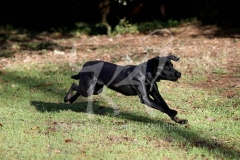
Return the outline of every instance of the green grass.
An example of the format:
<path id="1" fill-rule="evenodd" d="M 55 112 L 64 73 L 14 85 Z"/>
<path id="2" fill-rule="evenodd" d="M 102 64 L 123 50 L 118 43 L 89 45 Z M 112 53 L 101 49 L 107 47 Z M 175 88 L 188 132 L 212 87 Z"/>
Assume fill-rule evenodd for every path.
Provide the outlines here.
<path id="1" fill-rule="evenodd" d="M 165 28 L 174 27 L 180 24 L 181 22 L 174 20 L 171 19 L 166 22 L 162 22 L 157 20 L 151 21 L 153 22 L 149 22 L 135 23 L 136 24 L 129 23 L 129 21 L 124 18 L 120 20 L 118 25 L 116 25 L 111 34 L 115 35 L 118 34 L 127 34 L 144 33 L 149 33 L 147 32 L 152 31 Z"/>
<path id="2" fill-rule="evenodd" d="M 189 125 L 180 125 L 173 122 L 165 115 L 140 103 L 138 97 L 127 97 L 107 89 L 104 89 L 104 94 L 112 98 L 112 100 L 120 109 L 120 113 L 117 117 L 114 113 L 110 103 L 100 96 L 94 96 L 94 114 L 85 113 L 88 99 L 84 98 L 80 98 L 73 104 L 64 104 L 62 99 L 73 81 L 69 77 L 74 73 L 68 65 L 61 65 L 59 66 L 54 64 L 34 65 L 15 65 L 0 72 L 0 158 L 3 159 L 239 159 L 240 153 L 240 130 L 239 125 L 240 105 L 240 100 L 236 98 L 227 99 L 220 96 L 213 91 L 208 91 L 186 85 L 185 77 L 178 83 L 164 81 L 159 84 L 159 89 L 171 108 L 178 110 L 180 117 L 185 118 L 189 120 Z M 197 76 L 192 79 L 202 79 Z"/>

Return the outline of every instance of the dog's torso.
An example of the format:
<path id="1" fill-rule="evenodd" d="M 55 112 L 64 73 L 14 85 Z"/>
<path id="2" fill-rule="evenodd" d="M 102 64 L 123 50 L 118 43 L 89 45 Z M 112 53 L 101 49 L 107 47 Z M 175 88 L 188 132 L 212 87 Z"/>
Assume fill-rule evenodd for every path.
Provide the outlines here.
<path id="1" fill-rule="evenodd" d="M 145 82 L 147 68 L 147 64 L 143 63 L 137 66 L 133 65 L 122 66 L 107 62 L 99 61 L 90 61 L 86 63 L 85 63 L 83 67 L 78 76 L 79 76 L 80 82 L 81 80 L 92 81 L 96 81 L 97 85 L 101 86 L 105 86 L 124 95 L 128 96 L 137 95 L 136 88 L 140 85 L 147 85 L 147 83 L 145 84 L 139 84 L 143 81 Z M 145 79 L 143 80 L 140 79 Z"/>

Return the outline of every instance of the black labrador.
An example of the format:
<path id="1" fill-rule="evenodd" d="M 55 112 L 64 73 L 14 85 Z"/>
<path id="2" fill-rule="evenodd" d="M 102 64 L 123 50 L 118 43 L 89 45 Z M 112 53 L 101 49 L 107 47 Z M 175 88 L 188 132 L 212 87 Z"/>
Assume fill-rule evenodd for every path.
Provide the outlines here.
<path id="1" fill-rule="evenodd" d="M 82 70 L 78 74 L 71 77 L 76 80 L 80 80 L 78 85 L 74 82 L 70 88 L 64 99 L 64 103 L 65 102 L 73 103 L 79 96 L 89 97 L 88 96 L 100 94 L 105 86 L 126 96 L 131 96 L 138 95 L 140 99 L 141 103 L 143 103 L 162 112 L 167 114 L 171 119 L 177 123 L 183 124 L 187 124 L 188 120 L 177 118 L 177 111 L 170 109 L 167 104 L 159 93 L 158 88 L 156 82 L 163 80 L 177 81 L 181 77 L 181 73 L 174 69 L 170 60 L 177 61 L 181 58 L 171 55 L 164 57 L 160 57 L 158 56 L 136 66 L 134 65 L 121 66 L 107 62 L 101 61 L 92 61 L 86 62 L 83 66 Z M 75 90 L 76 91 L 75 95 L 71 96 Z"/>

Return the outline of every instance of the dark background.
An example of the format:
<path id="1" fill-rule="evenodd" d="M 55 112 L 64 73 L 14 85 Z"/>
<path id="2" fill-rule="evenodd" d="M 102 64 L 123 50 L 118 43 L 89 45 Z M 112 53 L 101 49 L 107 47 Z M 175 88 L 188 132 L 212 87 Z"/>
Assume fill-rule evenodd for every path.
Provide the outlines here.
<path id="1" fill-rule="evenodd" d="M 63 26 L 70 27 L 74 27 L 75 22 L 97 23 L 102 22 L 106 22 L 112 26 L 114 26 L 119 23 L 119 20 L 125 17 L 131 23 L 143 22 L 157 20 L 162 21 L 166 21 L 170 19 L 179 20 L 195 17 L 204 24 L 215 24 L 223 28 L 240 27 L 240 13 L 239 6 L 236 1 L 230 0 L 78 0 L 58 1 L 42 0 L 28 1 L 20 0 L 18 1 L 14 0 L 0 1 L 0 25 L 4 26 L 8 24 L 16 28 L 21 27 L 21 28 L 45 30 L 54 27 L 59 27 Z M 161 12 L 160 8 L 165 11 Z"/>

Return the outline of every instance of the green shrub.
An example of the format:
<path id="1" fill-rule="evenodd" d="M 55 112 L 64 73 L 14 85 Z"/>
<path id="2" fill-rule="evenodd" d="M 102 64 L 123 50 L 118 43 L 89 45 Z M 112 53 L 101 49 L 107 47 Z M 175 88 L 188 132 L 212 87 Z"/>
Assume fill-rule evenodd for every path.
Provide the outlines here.
<path id="1" fill-rule="evenodd" d="M 130 24 L 128 20 L 125 19 L 127 18 L 122 18 L 124 19 L 121 19 L 118 25 L 116 25 L 112 33 L 113 34 L 125 34 L 129 33 L 133 34 L 135 33 L 139 33 L 138 28 L 136 24 Z"/>

